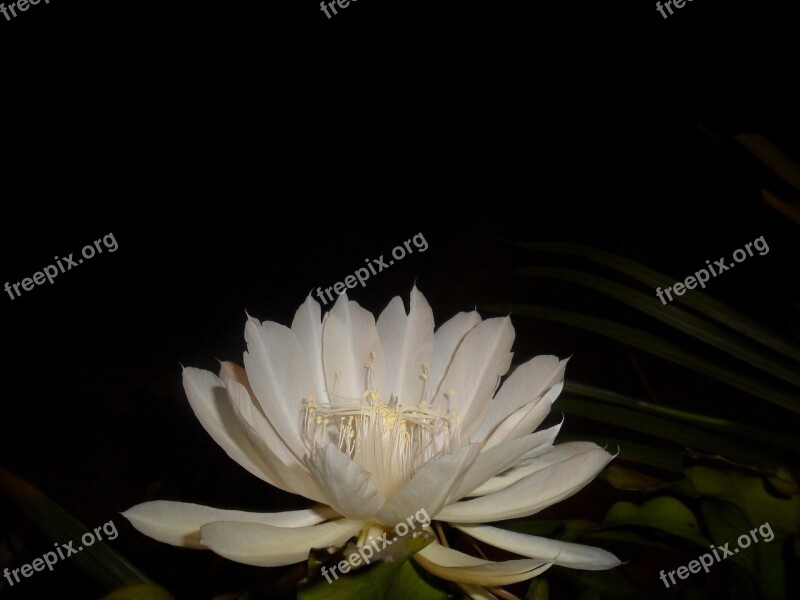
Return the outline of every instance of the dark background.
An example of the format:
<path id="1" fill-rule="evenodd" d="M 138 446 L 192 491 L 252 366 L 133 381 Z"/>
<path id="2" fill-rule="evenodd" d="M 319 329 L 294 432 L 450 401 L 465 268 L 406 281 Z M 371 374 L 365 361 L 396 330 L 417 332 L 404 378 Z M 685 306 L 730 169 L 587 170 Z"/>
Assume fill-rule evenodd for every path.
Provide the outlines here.
<path id="1" fill-rule="evenodd" d="M 695 0 L 664 21 L 651 3 L 538 4 L 527 11 L 507 4 L 394 3 L 360 0 L 328 22 L 313 2 L 251 6 L 194 3 L 190 6 L 51 0 L 0 26 L 4 55 L 3 218 L 0 230 L 0 284 L 18 281 L 112 231 L 119 245 L 13 301 L 0 292 L 0 376 L 3 386 L 0 420 L 0 465 L 36 485 L 91 528 L 113 519 L 121 534 L 111 545 L 179 598 L 202 598 L 301 573 L 301 567 L 259 571 L 203 553 L 159 545 L 133 530 L 118 513 L 144 500 L 163 498 L 259 511 L 303 506 L 305 500 L 268 488 L 229 460 L 196 422 L 181 387 L 181 365 L 215 369 L 217 359 L 241 361 L 245 313 L 286 324 L 310 291 L 333 284 L 421 231 L 430 247 L 400 260 L 350 296 L 376 313 L 416 283 L 432 305 L 437 324 L 460 311 L 491 303 L 528 302 L 577 310 L 641 326 L 645 319 L 608 299 L 562 284 L 517 279 L 515 268 L 552 263 L 552 257 L 519 249 L 510 240 L 576 242 L 619 253 L 679 279 L 763 235 L 771 250 L 710 281 L 708 293 L 792 338 L 798 339 L 798 227 L 761 201 L 758 181 L 729 135 L 760 132 L 800 162 L 796 111 L 782 111 L 794 66 L 789 15 L 768 5 Z M 518 360 L 544 353 L 573 356 L 566 375 L 643 398 L 647 392 L 625 347 L 585 332 L 514 316 Z M 634 358 L 663 399 L 681 405 L 686 396 L 706 398 L 690 409 L 792 431 L 798 424 L 731 388 L 717 385 L 640 352 Z M 67 560 L 8 589 L 0 579 L 0 598 L 21 598 L 100 597 L 104 591 Z M 16 569 L 52 547 L 5 496 L 0 496 L 0 565 Z M 568 516 L 602 517 L 602 482 L 565 504 Z M 579 435 L 592 426 L 569 418 L 562 432 Z"/>
<path id="2" fill-rule="evenodd" d="M 430 247 L 396 262 L 350 296 L 376 313 L 396 294 L 406 298 L 414 281 L 429 300 L 438 324 L 459 311 L 491 303 L 518 301 L 574 309 L 640 326 L 646 320 L 613 301 L 564 284 L 514 277 L 516 267 L 553 263 L 552 257 L 520 249 L 512 240 L 576 242 L 616 252 L 674 276 L 676 281 L 762 235 L 770 246 L 767 256 L 754 256 L 708 284 L 707 292 L 791 337 L 797 338 L 798 227 L 762 202 L 757 189 L 706 132 L 708 126 L 723 138 L 734 129 L 689 121 L 660 126 L 550 132 L 490 135 L 465 140 L 432 136 L 413 144 L 416 132 L 396 133 L 381 146 L 355 148 L 329 145 L 277 148 L 266 140 L 257 154 L 196 148 L 162 173 L 151 159 L 128 183 L 114 173 L 95 179 L 87 173 L 68 174 L 59 193 L 69 214 L 57 224 L 33 193 L 19 201 L 36 212 L 5 226 L 2 279 L 15 282 L 112 231 L 119 245 L 14 300 L 2 296 L 2 376 L 5 404 L 0 424 L 1 465 L 33 483 L 92 528 L 113 518 L 121 534 L 112 545 L 179 597 L 206 597 L 286 574 L 290 569 L 262 574 L 204 553 L 170 548 L 143 537 L 116 513 L 144 500 L 162 498 L 263 511 L 303 506 L 304 500 L 266 487 L 227 458 L 196 422 L 181 387 L 180 365 L 216 369 L 216 359 L 242 361 L 244 313 L 288 324 L 309 291 L 331 285 L 420 232 Z M 567 327 L 515 317 L 517 360 L 543 353 L 572 356 L 567 375 L 644 398 L 647 393 L 624 346 Z M 635 358 L 663 399 L 679 404 L 705 385 L 714 392 L 695 411 L 791 429 L 797 426 L 761 403 L 757 416 L 748 397 L 637 351 Z M 13 568 L 42 554 L 51 546 L 5 497 L 0 497 L 0 535 Z M 67 561 L 0 593 L 9 598 L 45 597 L 55 587 L 76 590 L 76 597 L 99 597 L 101 590 Z M 601 517 L 589 491 L 568 503 L 574 514 Z M 763 130 L 791 151 L 799 141 L 783 129 Z M 588 424 L 568 418 L 563 433 L 581 434 Z"/>

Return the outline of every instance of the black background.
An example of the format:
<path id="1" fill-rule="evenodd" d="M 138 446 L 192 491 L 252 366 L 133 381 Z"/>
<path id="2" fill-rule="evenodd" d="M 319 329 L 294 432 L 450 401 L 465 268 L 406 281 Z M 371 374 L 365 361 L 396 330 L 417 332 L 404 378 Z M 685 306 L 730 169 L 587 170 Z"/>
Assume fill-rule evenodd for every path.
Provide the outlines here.
<path id="1" fill-rule="evenodd" d="M 0 464 L 33 483 L 92 528 L 114 518 L 121 535 L 112 545 L 179 597 L 206 597 L 252 584 L 252 570 L 205 554 L 162 546 L 135 532 L 117 513 L 147 499 L 164 498 L 262 511 L 302 506 L 304 501 L 264 486 L 227 458 L 196 422 L 181 389 L 180 365 L 215 369 L 217 359 L 241 361 L 245 313 L 286 324 L 309 292 L 332 284 L 420 232 L 430 244 L 370 280 L 350 296 L 376 313 L 416 283 L 432 305 L 437 323 L 477 305 L 518 300 L 616 316 L 631 325 L 643 323 L 639 316 L 582 290 L 514 278 L 513 269 L 549 260 L 508 243 L 513 240 L 578 242 L 619 253 L 680 279 L 763 234 L 771 249 L 710 283 L 709 293 L 789 336 L 798 336 L 797 226 L 761 202 L 758 188 L 710 137 L 759 131 L 800 160 L 796 118 L 776 108 L 788 100 L 786 15 L 769 7 L 694 0 L 665 22 L 649 4 L 542 5 L 525 12 L 513 5 L 390 3 L 360 0 L 329 21 L 315 4 L 195 4 L 186 7 L 51 0 L 0 26 L 4 53 L 5 102 L 0 283 L 19 281 L 111 231 L 120 245 L 14 300 L 0 293 L 2 409 L 0 413 Z M 518 359 L 544 353 L 572 356 L 568 376 L 644 396 L 624 348 L 565 327 L 516 318 Z M 30 561 L 51 547 L 6 498 L 0 496 L 0 542 L 14 549 L 11 567 Z M 73 589 L 76 598 L 102 595 L 75 566 L 60 563 L 54 573 L 42 573 L 0 594 L 9 598 L 50 597 L 54 589 Z M 643 354 L 639 359 L 665 397 L 680 404 L 682 387 L 709 385 Z M 750 420 L 752 401 L 732 389 L 715 387 L 698 411 Z M 757 416 L 763 425 L 793 427 L 767 409 Z M 579 435 L 586 425 L 576 418 L 563 431 Z"/>

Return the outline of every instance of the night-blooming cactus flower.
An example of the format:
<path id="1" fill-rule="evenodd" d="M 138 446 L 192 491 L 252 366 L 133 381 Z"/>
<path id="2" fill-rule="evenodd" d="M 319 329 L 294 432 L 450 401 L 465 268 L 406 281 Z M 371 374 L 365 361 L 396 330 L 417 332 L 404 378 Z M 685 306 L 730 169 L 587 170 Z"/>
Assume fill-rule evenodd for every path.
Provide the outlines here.
<path id="1" fill-rule="evenodd" d="M 377 319 L 343 294 L 323 319 L 319 304 L 310 296 L 297 312 L 291 327 L 249 319 L 245 328 L 244 367 L 223 362 L 219 375 L 193 368 L 183 370 L 183 383 L 191 406 L 204 428 L 233 460 L 265 482 L 323 505 L 305 510 L 261 514 L 167 501 L 146 502 L 123 513 L 139 531 L 159 541 L 186 547 L 207 548 L 231 560 L 258 566 L 281 566 L 305 560 L 312 548 L 341 546 L 354 535 L 365 544 L 366 534 L 387 531 L 419 512 L 450 523 L 468 536 L 526 558 L 496 562 L 473 557 L 434 541 L 413 557 L 432 574 L 456 582 L 476 597 L 486 597 L 478 586 L 500 586 L 532 578 L 553 564 L 582 569 L 608 569 L 621 562 L 606 550 L 501 530 L 483 523 L 529 516 L 581 490 L 612 458 L 596 444 L 580 442 L 552 445 L 561 425 L 533 433 L 562 389 L 566 361 L 541 355 L 517 367 L 498 390 L 498 383 L 511 365 L 514 330 L 508 317 L 482 320 L 476 312 L 460 313 L 435 330 L 432 312 L 424 296 L 414 287 L 408 315 L 400 297 L 395 297 Z"/>

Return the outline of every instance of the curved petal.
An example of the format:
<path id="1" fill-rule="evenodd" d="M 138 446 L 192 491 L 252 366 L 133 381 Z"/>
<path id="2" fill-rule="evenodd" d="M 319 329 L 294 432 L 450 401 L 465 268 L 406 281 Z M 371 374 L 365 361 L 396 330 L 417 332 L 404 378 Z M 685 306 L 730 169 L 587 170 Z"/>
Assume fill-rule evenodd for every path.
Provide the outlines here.
<path id="1" fill-rule="evenodd" d="M 567 359 L 559 361 L 557 357 L 550 355 L 540 355 L 517 367 L 514 371 L 503 383 L 494 398 L 490 403 L 486 416 L 475 434 L 474 439 L 479 440 L 486 440 L 499 424 L 521 408 L 531 403 L 540 404 L 539 399 L 546 394 L 549 389 L 563 380 Z M 548 403 L 540 417 L 544 419 L 549 411 Z M 532 427 L 528 432 L 533 430 L 540 423 L 534 423 Z"/>
<path id="2" fill-rule="evenodd" d="M 588 570 L 601 570 L 613 568 L 622 564 L 618 558 L 604 549 L 524 534 L 482 525 L 455 525 L 458 529 L 470 536 L 490 545 L 524 556 L 541 559 L 550 559 L 556 555 L 555 564 L 561 566 L 572 568 Z"/>
<path id="3" fill-rule="evenodd" d="M 544 453 L 551 447 L 562 425 L 557 425 L 546 430 L 540 431 L 520 439 L 501 444 L 489 450 L 480 453 L 467 473 L 458 489 L 448 498 L 448 502 L 453 502 L 467 495 L 494 476 L 510 467 L 523 456 L 532 456 L 531 453 Z"/>
<path id="4" fill-rule="evenodd" d="M 590 482 L 611 459 L 611 455 L 593 444 L 585 444 L 592 447 L 581 453 L 539 470 L 501 491 L 471 500 L 454 503 L 444 508 L 434 519 L 458 523 L 477 523 L 516 518 L 531 515 L 574 494 Z"/>
<path id="5" fill-rule="evenodd" d="M 483 586 L 499 586 L 512 584 L 535 577 L 548 569 L 553 563 L 530 559 L 524 559 L 496 562 L 480 559 L 446 547 L 438 543 L 431 543 L 413 556 L 424 569 L 439 577 L 459 583 Z"/>
<path id="6" fill-rule="evenodd" d="M 156 540 L 173 545 L 194 548 L 205 548 L 200 542 L 200 530 L 203 525 L 217 521 L 236 521 L 246 523 L 258 523 L 283 527 L 302 527 L 314 525 L 339 515 L 328 506 L 320 506 L 312 509 L 273 513 L 256 513 L 234 510 L 224 510 L 195 504 L 160 500 L 139 504 L 121 513 L 140 532 Z"/>
<path id="7" fill-rule="evenodd" d="M 304 350 L 316 399 L 324 404 L 329 403 L 325 390 L 325 382 L 322 358 L 322 328 L 321 309 L 319 303 L 309 294 L 306 300 L 296 312 L 291 327 Z"/>
<path id="8" fill-rule="evenodd" d="M 329 502 L 331 506 L 347 517 L 354 519 L 368 519 L 373 517 L 385 500 L 371 480 L 371 474 L 352 460 L 332 444 L 328 445 L 307 459 L 306 463 Z"/>
<path id="9" fill-rule="evenodd" d="M 471 496 L 483 496 L 500 491 L 536 472 L 555 464 L 593 449 L 597 446 L 590 442 L 570 442 L 557 445 L 547 450 L 542 454 L 534 456 L 525 454 L 514 467 L 490 479 L 469 494 Z"/>
<path id="10" fill-rule="evenodd" d="M 340 295 L 330 313 L 326 315 L 323 325 L 323 365 L 327 390 L 331 404 L 336 404 L 339 400 L 350 403 L 361 401 L 367 389 L 385 390 L 386 372 L 385 357 L 373 315 L 353 301 L 348 301 L 346 293 Z M 368 382 L 367 378 L 367 365 L 371 365 Z"/>
<path id="11" fill-rule="evenodd" d="M 429 404 L 433 399 L 445 374 L 453 359 L 457 348 L 469 331 L 481 323 L 481 319 L 476 311 L 459 313 L 440 326 L 434 334 L 434 350 L 429 372 L 426 400 Z"/>
<path id="12" fill-rule="evenodd" d="M 387 391 L 405 403 L 414 404 L 424 400 L 423 393 L 426 383 L 423 370 L 430 367 L 434 343 L 434 321 L 431 309 L 423 295 L 414 286 L 411 292 L 409 313 L 407 316 L 401 297 L 395 297 L 379 316 L 377 323 L 378 333 L 386 355 L 387 375 Z"/>
<path id="13" fill-rule="evenodd" d="M 563 381 L 550 388 L 544 396 L 518 409 L 497 426 L 485 442 L 485 447 L 490 448 L 505 441 L 515 439 L 532 431 L 539 425 L 550 412 L 551 406 L 560 393 L 563 387 Z"/>
<path id="14" fill-rule="evenodd" d="M 480 424 L 484 417 L 500 378 L 509 368 L 513 355 L 510 351 L 514 338 L 514 330 L 508 317 L 489 319 L 480 323 L 466 335 L 456 351 L 454 358 L 442 380 L 433 402 L 434 406 L 454 408 L 462 420 L 462 436 L 467 439 Z"/>
<path id="15" fill-rule="evenodd" d="M 201 543 L 223 557 L 238 562 L 250 565 L 263 567 L 280 566 L 295 563 L 306 559 L 311 548 L 320 548 L 330 546 L 341 546 L 362 528 L 364 522 L 341 519 L 318 525 L 292 528 L 258 524 L 226 521 L 214 522 L 204 525 L 201 529 Z"/>
<path id="16" fill-rule="evenodd" d="M 288 492 L 301 495 L 312 500 L 326 504 L 330 504 L 328 499 L 312 477 L 305 464 L 297 460 L 293 453 L 288 449 L 270 423 L 252 400 L 245 387 L 236 381 L 229 379 L 226 383 L 226 389 L 241 429 L 245 432 L 252 445 L 276 475 L 280 484 L 275 486 Z"/>
<path id="17" fill-rule="evenodd" d="M 274 486 L 283 488 L 282 482 L 271 467 L 261 458 L 240 427 L 228 399 L 223 382 L 213 373 L 199 369 L 188 367 L 183 370 L 183 385 L 193 411 L 204 428 L 215 441 L 224 449 L 228 456 L 254 475 Z"/>
<path id="18" fill-rule="evenodd" d="M 449 455 L 444 455 L 422 466 L 402 488 L 379 509 L 376 520 L 387 526 L 393 526 L 423 508 L 429 516 L 438 513 L 446 503 L 453 490 L 459 487 L 464 476 L 475 460 L 480 450 L 480 444 L 470 444 Z"/>
<path id="19" fill-rule="evenodd" d="M 301 437 L 301 427 L 304 410 L 303 402 L 312 392 L 311 381 L 304 351 L 296 335 L 288 327 L 267 321 L 260 325 L 252 318 L 246 324 L 245 337 L 249 350 L 244 353 L 245 370 L 258 403 L 280 437 L 298 460 L 302 460 L 306 450 Z"/>

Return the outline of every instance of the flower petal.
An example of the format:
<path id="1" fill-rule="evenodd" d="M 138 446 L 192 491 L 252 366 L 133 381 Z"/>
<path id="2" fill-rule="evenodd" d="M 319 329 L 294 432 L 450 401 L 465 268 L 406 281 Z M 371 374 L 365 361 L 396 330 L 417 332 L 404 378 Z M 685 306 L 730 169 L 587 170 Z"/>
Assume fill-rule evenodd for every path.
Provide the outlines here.
<path id="1" fill-rule="evenodd" d="M 550 559 L 556 555 L 555 564 L 561 566 L 572 568 L 588 570 L 601 570 L 613 568 L 622 564 L 618 558 L 604 549 L 524 534 L 482 525 L 455 525 L 458 529 L 470 536 L 490 545 L 524 556 L 541 559 Z"/>
<path id="2" fill-rule="evenodd" d="M 233 510 L 225 510 L 194 504 L 159 500 L 139 504 L 122 513 L 138 531 L 156 540 L 173 545 L 194 548 L 205 548 L 200 542 L 200 528 L 205 524 L 217 521 L 237 521 L 245 523 L 258 523 L 286 527 L 303 527 L 317 524 L 339 515 L 328 506 L 320 506 L 312 509 L 273 513 L 255 513 Z"/>
<path id="3" fill-rule="evenodd" d="M 348 301 L 346 293 L 341 295 L 323 323 L 323 364 L 327 392 L 336 396 L 329 398 L 331 404 L 336 404 L 339 399 L 352 403 L 362 399 L 367 388 L 367 376 L 366 365 L 370 364 L 369 381 L 369 389 L 384 389 L 386 377 L 385 355 L 378 334 L 373 315 L 353 301 Z"/>
<path id="4" fill-rule="evenodd" d="M 401 297 L 395 297 L 379 317 L 377 323 L 378 333 L 386 356 L 388 392 L 407 403 L 416 403 L 422 400 L 426 382 L 423 376 L 423 368 L 429 368 L 433 352 L 434 340 L 434 321 L 431 309 L 423 295 L 413 286 L 410 299 L 410 311 L 407 316 Z"/>
<path id="5" fill-rule="evenodd" d="M 540 574 L 549 568 L 553 563 L 530 559 L 522 559 L 497 562 L 480 559 L 446 547 L 438 543 L 431 543 L 413 556 L 424 569 L 441 578 L 460 583 L 483 586 L 499 586 L 512 584 L 532 578 Z"/>
<path id="6" fill-rule="evenodd" d="M 494 398 L 489 404 L 489 408 L 486 416 L 475 434 L 474 439 L 482 441 L 487 439 L 499 424 L 519 409 L 531 403 L 537 403 L 541 397 L 545 395 L 549 389 L 563 380 L 564 372 L 567 363 L 567 359 L 559 361 L 557 357 L 549 355 L 540 355 L 517 367 L 501 386 Z M 549 410 L 549 403 L 541 414 L 542 421 Z M 541 421 L 532 425 L 531 432 Z"/>
<path id="7" fill-rule="evenodd" d="M 522 438 L 501 444 L 487 451 L 482 451 L 466 474 L 460 486 L 448 499 L 448 503 L 453 502 L 467 495 L 491 478 L 509 468 L 524 455 L 531 457 L 532 452 L 544 453 L 551 447 L 562 425 L 558 425 L 545 430 L 534 433 Z"/>
<path id="8" fill-rule="evenodd" d="M 481 323 L 481 319 L 476 311 L 459 313 L 440 326 L 435 332 L 433 356 L 430 367 L 427 392 L 425 400 L 430 403 L 439 387 L 440 383 L 453 359 L 457 348 L 469 331 Z"/>
<path id="9" fill-rule="evenodd" d="M 267 321 L 262 324 L 251 318 L 246 324 L 245 333 L 248 349 L 244 354 L 245 369 L 256 399 L 277 433 L 298 460 L 302 460 L 306 450 L 300 434 L 304 409 L 303 402 L 313 391 L 305 353 L 295 333 L 283 325 Z"/>
<path id="10" fill-rule="evenodd" d="M 263 567 L 281 566 L 305 560 L 311 549 L 342 545 L 362 528 L 364 522 L 341 519 L 318 525 L 294 528 L 239 522 L 223 521 L 206 524 L 201 529 L 201 543 L 223 557 L 245 564 Z"/>
<path id="11" fill-rule="evenodd" d="M 532 474 L 545 468 L 596 448 L 595 444 L 588 442 L 569 442 L 552 447 L 540 455 L 526 454 L 520 459 L 514 467 L 490 479 L 469 494 L 471 496 L 483 496 L 495 493 L 502 490 Z"/>
<path id="12" fill-rule="evenodd" d="M 462 436 L 468 440 L 472 433 L 482 422 L 500 378 L 509 368 L 513 355 L 510 351 L 514 338 L 514 330 L 509 318 L 504 317 L 489 319 L 480 323 L 466 335 L 456 351 L 454 358 L 441 382 L 434 398 L 434 405 L 445 409 L 449 406 L 455 409 L 462 421 Z"/>
<path id="13" fill-rule="evenodd" d="M 293 320 L 291 327 L 301 344 L 305 353 L 314 392 L 316 399 L 326 404 L 328 400 L 325 391 L 325 382 L 322 358 L 322 330 L 321 309 L 319 303 L 309 295 L 306 300 L 297 311 Z"/>
<path id="14" fill-rule="evenodd" d="M 356 519 L 372 519 L 385 500 L 372 482 L 370 473 L 352 460 L 332 444 L 328 444 L 305 461 L 326 497 L 329 504 L 346 517 Z"/>
<path id="15" fill-rule="evenodd" d="M 531 515 L 572 495 L 589 483 L 612 458 L 608 453 L 593 444 L 586 443 L 587 449 L 581 453 L 546 467 L 531 474 L 501 491 L 471 500 L 455 503 L 445 507 L 434 519 L 459 523 L 477 523 L 516 518 Z"/>
<path id="16" fill-rule="evenodd" d="M 563 381 L 550 388 L 544 396 L 523 406 L 509 416 L 496 427 L 485 441 L 485 448 L 490 448 L 502 442 L 515 439 L 532 431 L 539 425 L 550 412 L 551 406 L 560 393 L 563 387 Z"/>
<path id="17" fill-rule="evenodd" d="M 480 450 L 480 444 L 468 444 L 452 454 L 442 456 L 422 466 L 403 487 L 382 506 L 377 514 L 377 520 L 386 526 L 393 526 L 418 511 L 424 509 L 428 515 L 437 514 L 446 503 L 453 490 L 459 487 L 464 476 L 475 460 Z"/>
<path id="18" fill-rule="evenodd" d="M 224 449 L 228 456 L 254 475 L 271 484 L 281 488 L 280 480 L 270 466 L 264 462 L 240 428 L 233 410 L 229 403 L 223 382 L 213 373 L 199 369 L 188 367 L 183 370 L 183 385 L 190 404 L 199 421 L 212 438 Z"/>
<path id="19" fill-rule="evenodd" d="M 288 492 L 300 495 L 324 504 L 330 504 L 328 499 L 312 477 L 305 464 L 298 460 L 286 446 L 269 421 L 258 408 L 243 385 L 229 378 L 225 386 L 241 430 L 245 432 L 252 445 L 277 477 L 275 486 Z"/>

